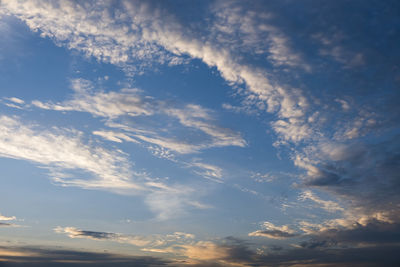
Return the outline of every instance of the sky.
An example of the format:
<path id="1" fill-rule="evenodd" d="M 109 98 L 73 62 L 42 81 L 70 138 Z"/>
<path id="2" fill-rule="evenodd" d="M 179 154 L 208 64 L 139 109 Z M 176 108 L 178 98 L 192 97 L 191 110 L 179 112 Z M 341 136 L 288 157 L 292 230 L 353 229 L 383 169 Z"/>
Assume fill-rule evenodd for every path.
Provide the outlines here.
<path id="1" fill-rule="evenodd" d="M 107 0 L 101 1 L 0 0 L 0 266 L 349 266 L 398 266 L 400 259 L 400 5 L 398 1 L 363 0 L 203 1 L 198 0 L 132 1 Z"/>

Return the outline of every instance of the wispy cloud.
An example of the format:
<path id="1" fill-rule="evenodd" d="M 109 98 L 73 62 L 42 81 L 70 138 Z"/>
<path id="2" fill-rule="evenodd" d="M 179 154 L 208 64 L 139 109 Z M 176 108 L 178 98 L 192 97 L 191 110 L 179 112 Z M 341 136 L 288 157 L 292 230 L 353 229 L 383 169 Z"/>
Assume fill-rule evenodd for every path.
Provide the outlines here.
<path id="1" fill-rule="evenodd" d="M 320 199 L 319 197 L 315 195 L 312 191 L 308 190 L 306 191 L 305 191 L 300 195 L 299 200 L 303 201 L 308 200 L 310 200 L 322 206 L 321 207 L 321 208 L 327 211 L 332 212 L 343 211 L 344 209 L 337 203 L 333 201 L 325 200 Z"/>
<path id="2" fill-rule="evenodd" d="M 118 92 L 113 92 L 105 93 L 94 89 L 93 85 L 90 81 L 82 79 L 75 79 L 71 81 L 71 87 L 75 93 L 71 99 L 58 104 L 50 103 L 45 103 L 38 101 L 33 101 L 32 104 L 37 107 L 45 109 L 49 109 L 61 111 L 78 111 L 91 113 L 91 115 L 109 118 L 115 118 L 124 115 L 132 116 L 149 115 L 153 114 L 153 109 L 151 106 L 151 99 L 146 100 L 141 97 L 138 90 L 134 89 L 125 89 Z"/>
<path id="3" fill-rule="evenodd" d="M 107 140 L 119 143 L 122 143 L 123 141 L 135 143 L 140 143 L 140 142 L 132 138 L 128 135 L 124 133 L 120 132 L 112 131 L 93 131 L 93 134 L 98 136 L 102 137 Z"/>
<path id="4" fill-rule="evenodd" d="M 76 111 L 87 112 L 95 116 L 99 116 L 111 120 L 105 125 L 123 130 L 127 133 L 112 131 L 94 131 L 93 133 L 111 141 L 118 142 L 126 141 L 131 142 L 137 142 L 141 141 L 173 151 L 180 154 L 194 153 L 211 147 L 236 146 L 244 147 L 247 144 L 240 134 L 228 129 L 217 126 L 212 115 L 212 111 L 198 105 L 188 104 L 180 108 L 169 105 L 167 101 L 157 100 L 149 96 L 143 96 L 138 89 L 124 89 L 118 92 L 109 92 L 95 91 L 93 83 L 87 80 L 80 79 L 72 80 L 72 87 L 75 92 L 71 99 L 60 103 L 44 103 L 40 101 L 33 101 L 32 105 L 39 108 L 61 111 Z M 148 116 L 155 123 L 162 124 L 163 117 L 167 116 L 167 118 L 172 124 L 176 119 L 182 127 L 192 128 L 205 134 L 208 138 L 199 142 L 195 143 L 188 140 L 187 142 L 179 141 L 171 137 L 161 136 L 159 131 L 154 130 L 146 124 L 139 125 L 141 128 L 134 128 L 127 124 L 116 123 L 112 121 L 125 116 L 133 117 L 142 116 Z"/>
<path id="5" fill-rule="evenodd" d="M 194 161 L 190 163 L 187 163 L 188 166 L 194 168 L 194 172 L 199 175 L 205 178 L 212 180 L 212 181 L 221 182 L 222 175 L 223 169 L 215 165 L 210 164 L 198 161 Z"/>
<path id="6" fill-rule="evenodd" d="M 51 178 L 55 183 L 65 186 L 75 186 L 88 189 L 97 189 L 110 191 L 121 194 L 134 194 L 144 196 L 145 201 L 156 214 L 159 219 L 165 219 L 182 214 L 188 206 L 194 206 L 190 203 L 195 201 L 193 197 L 193 190 L 188 186 L 176 184 L 167 185 L 153 179 L 144 173 L 134 171 L 130 160 L 126 154 L 119 150 L 108 150 L 103 147 L 85 143 L 83 132 L 71 129 L 66 129 L 54 127 L 50 129 L 45 129 L 37 125 L 28 124 L 17 117 L 1 116 L 0 121 L 0 139 L 1 157 L 5 157 L 30 161 L 41 167 L 48 169 Z M 117 135 L 121 138 L 127 139 L 127 135 Z M 80 172 L 77 178 L 76 172 Z"/>
<path id="7" fill-rule="evenodd" d="M 53 176 L 52 179 L 56 182 L 65 185 L 75 185 L 87 188 L 111 189 L 141 190 L 141 186 L 136 183 L 132 180 L 133 173 L 130 169 L 128 160 L 123 153 L 116 151 L 109 151 L 101 147 L 95 147 L 83 143 L 82 138 L 82 133 L 78 131 L 56 128 L 49 130 L 42 130 L 38 127 L 31 125 L 27 125 L 18 118 L 3 116 L 0 119 L 0 127 L 1 131 L 0 138 L 1 156 L 11 158 L 27 160 L 48 168 Z M 90 175 L 88 179 L 77 178 L 73 178 L 72 174 L 68 174 L 68 170 L 80 170 Z"/>
<path id="8" fill-rule="evenodd" d="M 55 233 L 64 234 L 71 238 L 77 238 L 90 239 L 98 241 L 109 241 L 128 244 L 139 247 L 147 249 L 159 249 L 168 246 L 181 244 L 188 243 L 192 242 L 195 236 L 191 234 L 180 232 L 175 232 L 171 234 L 163 235 L 150 235 L 146 236 L 134 235 L 129 235 L 117 233 L 102 232 L 81 230 L 77 228 L 73 227 L 61 227 L 59 226 L 54 229 Z"/>

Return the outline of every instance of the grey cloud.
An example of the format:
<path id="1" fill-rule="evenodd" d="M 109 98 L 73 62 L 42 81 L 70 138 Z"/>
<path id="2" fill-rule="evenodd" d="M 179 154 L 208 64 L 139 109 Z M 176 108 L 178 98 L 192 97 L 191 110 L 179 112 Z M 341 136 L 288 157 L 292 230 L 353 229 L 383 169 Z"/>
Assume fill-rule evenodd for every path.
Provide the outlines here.
<path id="1" fill-rule="evenodd" d="M 88 231 L 83 230 L 79 230 L 79 232 L 74 236 L 81 237 L 88 237 L 95 239 L 99 239 L 99 240 L 103 239 L 105 240 L 112 239 L 116 238 L 117 235 L 113 233 L 102 232 Z"/>
<path id="2" fill-rule="evenodd" d="M 398 252 L 400 246 L 396 245 L 385 245 L 373 247 L 347 248 L 330 248 L 325 246 L 321 243 L 319 246 L 315 243 L 313 248 L 305 246 L 296 248 L 273 250 L 266 253 L 258 253 L 253 249 L 255 244 L 250 244 L 236 239 L 229 238 L 214 248 L 215 251 L 221 251 L 220 258 L 215 258 L 212 262 L 206 260 L 198 262 L 196 266 L 200 267 L 211 266 L 233 266 L 237 265 L 254 266 L 328 266 L 350 267 L 351 266 L 372 266 L 376 267 L 381 266 L 396 266 L 400 259 Z"/>
<path id="3" fill-rule="evenodd" d="M 206 245 L 212 250 L 212 258 L 205 254 L 203 259 L 199 254 L 189 254 L 185 256 L 197 256 L 191 259 L 190 265 L 199 267 L 212 266 L 233 266 L 237 265 L 254 266 L 335 266 L 343 267 L 358 266 L 396 266 L 400 259 L 398 244 L 360 247 L 330 248 L 328 242 L 321 241 L 310 244 L 302 244 L 297 248 L 284 249 L 280 248 L 261 253 L 254 250 L 254 244 L 233 237 L 229 237 L 217 243 L 200 243 L 201 249 L 197 251 L 207 252 Z M 43 266 L 157 266 L 186 266 L 188 261 L 184 259 L 175 261 L 152 257 L 123 256 L 110 253 L 97 253 L 71 250 L 24 247 L 11 247 L 1 247 L 0 266 L 26 266 L 30 267 Z M 98 236 L 97 232 L 88 232 L 89 235 Z M 182 249 L 190 249 L 193 253 L 195 245 L 190 248 L 182 247 Z M 6 256 L 9 251 L 10 256 Z"/>
<path id="4" fill-rule="evenodd" d="M 372 219 L 367 223 L 365 225 L 357 224 L 350 229 L 340 229 L 336 228 L 324 230 L 313 237 L 310 244 L 314 243 L 315 244 L 320 243 L 319 246 L 323 245 L 327 246 L 330 242 L 330 246 L 339 244 L 340 245 L 350 246 L 357 244 L 367 244 L 377 246 L 388 244 L 400 244 L 400 224 L 396 223 L 390 223 Z"/>
<path id="5" fill-rule="evenodd" d="M 352 205 L 367 212 L 381 212 L 385 211 L 389 212 L 398 219 L 400 215 L 398 211 L 398 205 L 400 205 L 400 197 L 398 193 L 400 190 L 400 136 L 396 136 L 391 139 L 380 143 L 367 145 L 365 144 L 356 144 L 345 146 L 342 150 L 338 151 L 332 150 L 328 152 L 331 159 L 321 163 L 309 178 L 306 185 L 328 191 L 345 199 L 352 201 Z"/>
<path id="6" fill-rule="evenodd" d="M 0 247 L 1 252 L 0 259 L 0 267 L 48 267 L 63 266 L 67 267 L 84 266 L 110 266 L 121 267 L 134 266 L 143 267 L 166 266 L 170 264 L 168 260 L 153 257 L 127 256 L 110 253 L 100 253 L 63 249 L 42 248 L 32 247 Z"/>

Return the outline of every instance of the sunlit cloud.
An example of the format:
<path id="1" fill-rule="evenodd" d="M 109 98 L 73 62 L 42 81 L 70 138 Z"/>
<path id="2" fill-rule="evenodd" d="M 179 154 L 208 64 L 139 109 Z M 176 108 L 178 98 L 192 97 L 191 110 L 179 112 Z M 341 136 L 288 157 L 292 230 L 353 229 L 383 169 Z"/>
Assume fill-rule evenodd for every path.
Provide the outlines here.
<path id="1" fill-rule="evenodd" d="M 16 217 L 14 216 L 5 216 L 1 214 L 0 215 L 0 221 L 9 221 L 16 220 Z"/>
<path id="2" fill-rule="evenodd" d="M 288 226 L 286 225 L 281 226 L 277 226 L 269 222 L 264 222 L 262 225 L 263 230 L 259 230 L 252 232 L 247 235 L 252 236 L 254 236 L 265 237 L 273 239 L 285 239 L 297 236 L 296 232 Z"/>
<path id="3" fill-rule="evenodd" d="M 163 235 L 150 235 L 146 236 L 136 235 L 129 235 L 117 233 L 102 232 L 82 230 L 74 227 L 61 227 L 59 226 L 54 229 L 54 232 L 60 234 L 64 234 L 73 239 L 78 238 L 85 239 L 89 239 L 97 241 L 108 241 L 129 244 L 134 246 L 146 248 L 147 250 L 152 249 L 162 248 L 167 246 L 180 244 L 185 243 L 190 243 L 196 237 L 192 234 L 180 232 L 176 232 L 171 234 Z"/>

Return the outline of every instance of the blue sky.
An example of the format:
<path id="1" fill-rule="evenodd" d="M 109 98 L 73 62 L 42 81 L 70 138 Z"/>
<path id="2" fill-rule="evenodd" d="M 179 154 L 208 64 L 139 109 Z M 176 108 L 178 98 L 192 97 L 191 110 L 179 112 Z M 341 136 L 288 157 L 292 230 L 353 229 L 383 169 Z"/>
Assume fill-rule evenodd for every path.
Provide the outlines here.
<path id="1" fill-rule="evenodd" d="M 396 1 L 70 1 L 16 1 L 0 0 L 0 165 L 2 170 L 0 192 L 0 261 L 11 266 L 20 262 L 54 266 L 67 262 L 73 267 L 83 263 L 95 266 L 307 266 L 378 266 L 394 264 L 400 260 L 396 254 L 400 245 L 399 118 L 400 55 L 398 51 L 400 22 L 399 5 Z"/>

